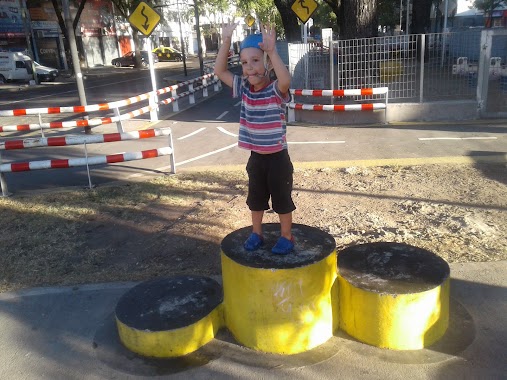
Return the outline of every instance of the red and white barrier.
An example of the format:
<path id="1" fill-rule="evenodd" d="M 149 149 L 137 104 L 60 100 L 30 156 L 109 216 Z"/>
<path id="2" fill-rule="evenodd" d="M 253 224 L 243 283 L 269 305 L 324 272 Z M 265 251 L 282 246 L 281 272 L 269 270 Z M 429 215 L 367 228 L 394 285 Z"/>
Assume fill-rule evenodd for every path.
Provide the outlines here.
<path id="1" fill-rule="evenodd" d="M 81 158 L 62 159 L 35 161 L 7 163 L 8 164 L 0 164 L 0 183 L 3 197 L 9 195 L 5 178 L 3 173 L 10 172 L 16 172 L 46 169 L 55 169 L 68 168 L 80 166 L 85 166 L 114 163 L 152 158 L 162 156 L 170 155 L 170 160 L 171 172 L 175 173 L 176 168 L 171 128 L 164 128 L 162 129 L 153 129 L 121 133 L 114 133 L 99 135 L 77 136 L 68 136 L 44 138 L 31 138 L 20 140 L 12 140 L 4 142 L 0 142 L 0 150 L 26 149 L 47 146 L 62 146 L 84 144 L 85 157 Z M 89 157 L 87 151 L 87 143 L 103 143 L 127 140 L 151 138 L 158 136 L 169 136 L 169 146 L 160 148 L 141 151 Z M 92 187 L 90 173 L 87 169 L 90 188 Z"/>
<path id="2" fill-rule="evenodd" d="M 130 119 L 155 110 L 162 104 L 168 104 L 173 103 L 173 109 L 176 113 L 179 110 L 177 100 L 190 95 L 190 105 L 195 103 L 194 93 L 200 90 L 204 90 L 204 96 L 207 96 L 207 87 L 213 84 L 217 85 L 219 79 L 214 79 L 210 83 L 206 83 L 206 79 L 214 77 L 211 73 L 197 78 L 157 90 L 155 94 L 159 95 L 172 92 L 173 96 L 164 100 L 153 106 L 147 106 L 123 115 L 119 114 L 118 108 L 124 106 L 133 104 L 142 100 L 149 100 L 150 96 L 152 92 L 136 96 L 125 100 L 103 104 L 87 106 L 57 107 L 0 111 L 0 116 L 22 116 L 46 113 L 47 114 L 99 111 L 114 109 L 118 116 L 110 117 L 77 120 L 73 121 L 59 122 L 37 123 L 14 125 L 0 126 L 0 132 L 33 131 L 33 130 L 65 128 L 84 127 L 91 127 L 105 124 L 120 123 L 118 127 L 119 132 L 123 132 L 121 125 L 121 121 Z M 177 95 L 176 89 L 180 88 L 184 85 L 189 85 L 190 89 Z M 204 81 L 202 85 L 195 88 L 191 84 L 201 80 Z M 218 91 L 217 87 L 214 91 Z"/>
<path id="3" fill-rule="evenodd" d="M 23 109 L 19 109 L 0 111 L 0 116 L 22 116 L 29 115 L 48 114 L 71 113 L 80 113 L 100 111 L 109 110 L 137 103 L 137 102 L 149 99 L 151 92 L 139 95 L 124 100 L 101 104 L 82 106 L 55 107 Z"/>
<path id="4" fill-rule="evenodd" d="M 89 119 L 84 119 L 72 121 L 60 122 L 54 122 L 35 124 L 29 124 L 5 126 L 0 126 L 0 132 L 26 131 L 46 129 L 50 129 L 67 128 L 78 127 L 95 126 L 105 124 L 109 124 L 133 118 L 149 112 L 158 108 L 158 104 L 152 107 L 148 106 L 139 109 L 119 116 Z"/>
<path id="5" fill-rule="evenodd" d="M 67 168 L 86 165 L 86 166 L 143 159 L 167 155 L 171 155 L 171 172 L 175 174 L 175 163 L 171 129 L 157 129 L 129 132 L 125 133 L 121 124 L 121 120 L 127 120 L 158 109 L 160 105 L 172 103 L 176 112 L 178 99 L 190 95 L 190 104 L 195 103 L 194 93 L 203 89 L 203 95 L 207 97 L 207 87 L 215 83 L 215 91 L 219 89 L 219 81 L 214 74 L 207 74 L 200 77 L 120 101 L 84 106 L 57 107 L 22 109 L 0 111 L 0 116 L 16 116 L 39 115 L 39 123 L 16 125 L 0 126 L 0 132 L 28 131 L 61 128 L 86 127 L 108 124 L 117 123 L 119 133 L 113 133 L 101 135 L 72 136 L 31 138 L 5 141 L 0 141 L 0 151 L 48 146 L 62 146 L 83 144 L 85 149 L 85 158 L 79 158 L 9 163 L 0 165 L 0 182 L 3 197 L 8 195 L 7 185 L 3 173 L 55 168 Z M 102 156 L 88 157 L 86 144 L 99 143 L 155 137 L 157 136 L 169 136 L 169 146 L 167 147 L 143 151 Z M 114 110 L 116 116 L 76 120 L 70 121 L 42 123 L 41 114 L 75 113 L 86 113 L 106 110 Z M 144 100 L 150 100 L 150 105 L 121 115 L 118 109 Z M 161 95 L 170 92 L 173 96 L 156 104 L 154 102 L 157 95 Z M 188 91 L 177 94 L 176 89 L 188 86 Z M 193 84 L 201 80 L 203 84 L 194 89 Z M 90 174 L 88 169 L 88 178 L 91 186 Z M 215 78 L 208 83 L 209 78 Z"/>
<path id="6" fill-rule="evenodd" d="M 388 87 L 382 87 L 380 88 L 372 88 L 352 89 L 330 90 L 319 90 L 297 89 L 290 89 L 290 93 L 297 96 L 314 96 L 318 97 L 323 96 L 339 97 L 348 96 L 361 96 L 376 95 L 380 95 L 388 93 Z"/>
<path id="7" fill-rule="evenodd" d="M 335 105 L 306 104 L 294 103 L 289 103 L 289 108 L 298 110 L 321 111 L 368 111 L 386 108 L 386 104 L 381 103 L 361 104 Z"/>
<path id="8" fill-rule="evenodd" d="M 345 111 L 367 111 L 384 110 L 384 124 L 387 120 L 388 87 L 382 87 L 378 88 L 347 89 L 335 90 L 322 90 L 300 89 L 290 89 L 290 94 L 297 96 L 306 96 L 321 97 L 325 96 L 334 97 L 357 96 L 361 96 L 384 95 L 384 102 L 347 104 L 307 104 L 291 102 L 288 105 L 288 121 L 293 123 L 296 119 L 294 110 L 318 111 L 344 112 Z"/>
<path id="9" fill-rule="evenodd" d="M 67 136 L 43 138 L 30 138 L 18 140 L 0 141 L 0 150 L 10 150 L 50 146 L 64 146 L 97 143 L 102 143 L 122 141 L 139 139 L 143 139 L 161 136 L 167 136 L 171 134 L 171 128 L 165 128 L 163 129 L 151 129 L 120 133 L 114 133 L 94 135 L 76 136 Z"/>
<path id="10" fill-rule="evenodd" d="M 8 110 L 0 111 L 0 116 L 22 116 L 31 115 L 48 114 L 71 113 L 80 113 L 101 111 L 124 107 L 144 100 L 148 100 L 153 93 L 152 91 L 147 93 L 141 94 L 124 100 L 107 103 L 83 106 L 54 107 L 42 108 L 20 109 Z M 195 82 L 213 77 L 213 74 L 207 74 L 200 77 L 190 80 L 178 83 L 178 84 L 160 89 L 155 92 L 158 95 L 164 94 Z"/>
<path id="11" fill-rule="evenodd" d="M 31 170 L 52 169 L 69 168 L 74 167 L 90 165 L 108 164 L 128 161 L 146 159 L 173 154 L 173 149 L 169 147 L 160 148 L 141 151 L 99 156 L 84 158 L 60 159 L 24 162 L 5 164 L 0 164 L 0 173 L 10 172 L 33 171 Z"/>

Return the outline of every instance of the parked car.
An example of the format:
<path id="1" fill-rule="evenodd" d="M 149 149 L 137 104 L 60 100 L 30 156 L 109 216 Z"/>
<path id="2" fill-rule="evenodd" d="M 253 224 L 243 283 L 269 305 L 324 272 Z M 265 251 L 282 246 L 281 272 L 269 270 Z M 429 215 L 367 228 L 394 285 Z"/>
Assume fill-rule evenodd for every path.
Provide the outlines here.
<path id="1" fill-rule="evenodd" d="M 182 52 L 170 47 L 158 47 L 153 50 L 153 53 L 155 53 L 160 61 L 182 61 L 183 57 L 183 56 Z"/>
<path id="2" fill-rule="evenodd" d="M 130 51 L 121 57 L 115 58 L 111 61 L 112 65 L 118 67 L 135 66 L 135 51 Z M 142 67 L 148 67 L 149 63 L 148 52 L 143 50 L 144 51 L 140 51 L 141 57 L 141 63 Z M 152 53 L 153 57 L 153 62 L 156 63 L 159 61 L 157 55 Z"/>
<path id="3" fill-rule="evenodd" d="M 28 81 L 33 79 L 32 61 L 30 57 L 20 52 L 0 52 L 0 82 L 13 81 Z"/>
<path id="4" fill-rule="evenodd" d="M 48 67 L 40 64 L 38 62 L 34 61 L 35 68 L 38 81 L 41 82 L 45 81 L 48 82 L 54 81 L 59 75 L 59 71 L 55 68 Z"/>

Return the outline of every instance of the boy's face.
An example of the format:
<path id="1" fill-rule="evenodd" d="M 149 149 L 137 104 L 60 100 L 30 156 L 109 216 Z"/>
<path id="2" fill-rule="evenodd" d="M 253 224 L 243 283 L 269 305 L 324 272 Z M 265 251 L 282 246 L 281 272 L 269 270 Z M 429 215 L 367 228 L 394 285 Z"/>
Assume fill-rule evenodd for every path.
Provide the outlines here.
<path id="1" fill-rule="evenodd" d="M 241 50 L 240 55 L 240 61 L 242 65 L 243 76 L 248 79 L 249 83 L 254 87 L 254 90 L 259 90 L 266 86 L 269 82 L 269 78 L 266 74 L 266 69 L 264 65 L 264 52 L 260 49 L 252 47 Z"/>

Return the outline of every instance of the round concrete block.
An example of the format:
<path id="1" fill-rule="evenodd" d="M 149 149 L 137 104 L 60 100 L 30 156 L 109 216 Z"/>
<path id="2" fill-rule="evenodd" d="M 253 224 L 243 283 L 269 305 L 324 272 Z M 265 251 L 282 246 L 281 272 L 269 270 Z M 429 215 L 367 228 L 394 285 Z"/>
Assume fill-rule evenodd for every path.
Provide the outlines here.
<path id="1" fill-rule="evenodd" d="M 338 281 L 339 319 L 340 327 L 351 336 L 372 346 L 401 350 L 421 349 L 434 343 L 443 336 L 448 326 L 449 316 L 449 294 L 450 272 L 448 264 L 441 258 L 429 251 L 402 243 L 371 243 L 349 247 L 338 253 Z"/>
<path id="2" fill-rule="evenodd" d="M 195 276 L 176 276 L 168 278 L 162 278 L 144 282 L 132 288 L 120 298 L 115 311 L 117 327 L 121 342 L 130 350 L 143 356 L 164 358 L 181 356 L 193 352 L 214 338 L 215 334 L 223 325 L 223 318 L 221 310 L 221 304 L 223 300 L 223 292 L 221 286 L 215 281 L 207 277 Z"/>
<path id="3" fill-rule="evenodd" d="M 336 255 L 334 238 L 325 232 L 309 226 L 294 224 L 292 231 L 296 241 L 294 252 L 287 255 L 273 255 L 270 250 L 280 235 L 280 224 L 264 224 L 263 229 L 265 244 L 261 249 L 251 252 L 244 250 L 243 244 L 251 232 L 251 226 L 234 231 L 223 239 L 221 246 L 222 272 L 224 292 L 224 315 L 226 326 L 240 343 L 247 347 L 269 353 L 292 354 L 307 351 L 325 342 L 332 337 L 334 329 L 333 318 L 332 290 L 336 277 Z"/>

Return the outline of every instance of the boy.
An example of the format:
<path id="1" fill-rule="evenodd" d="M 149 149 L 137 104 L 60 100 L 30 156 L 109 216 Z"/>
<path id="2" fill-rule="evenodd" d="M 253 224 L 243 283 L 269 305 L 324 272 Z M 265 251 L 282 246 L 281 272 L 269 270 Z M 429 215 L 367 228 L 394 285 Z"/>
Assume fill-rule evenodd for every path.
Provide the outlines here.
<path id="1" fill-rule="evenodd" d="M 230 24 L 223 27 L 223 43 L 218 52 L 214 71 L 221 81 L 233 89 L 233 97 L 242 97 L 238 146 L 252 151 L 246 167 L 249 179 L 247 203 L 251 211 L 252 221 L 252 232 L 244 244 L 244 248 L 249 251 L 255 251 L 263 245 L 262 222 L 264 211 L 269 209 L 268 201 L 271 196 L 272 208 L 279 216 L 281 231 L 280 236 L 272 250 L 276 254 L 288 254 L 294 249 L 294 240 L 291 232 L 292 224 L 292 212 L 296 209 L 291 196 L 293 181 L 293 167 L 287 150 L 285 112 L 284 104 L 290 100 L 289 89 L 291 77 L 288 71 L 276 50 L 276 37 L 274 28 L 269 25 L 262 25 L 262 35 L 256 34 L 247 36 L 240 45 L 240 58 L 243 73 L 242 77 L 233 74 L 227 67 L 227 58 L 233 32 L 238 24 Z M 278 78 L 271 82 L 269 74 L 272 69 Z"/>

